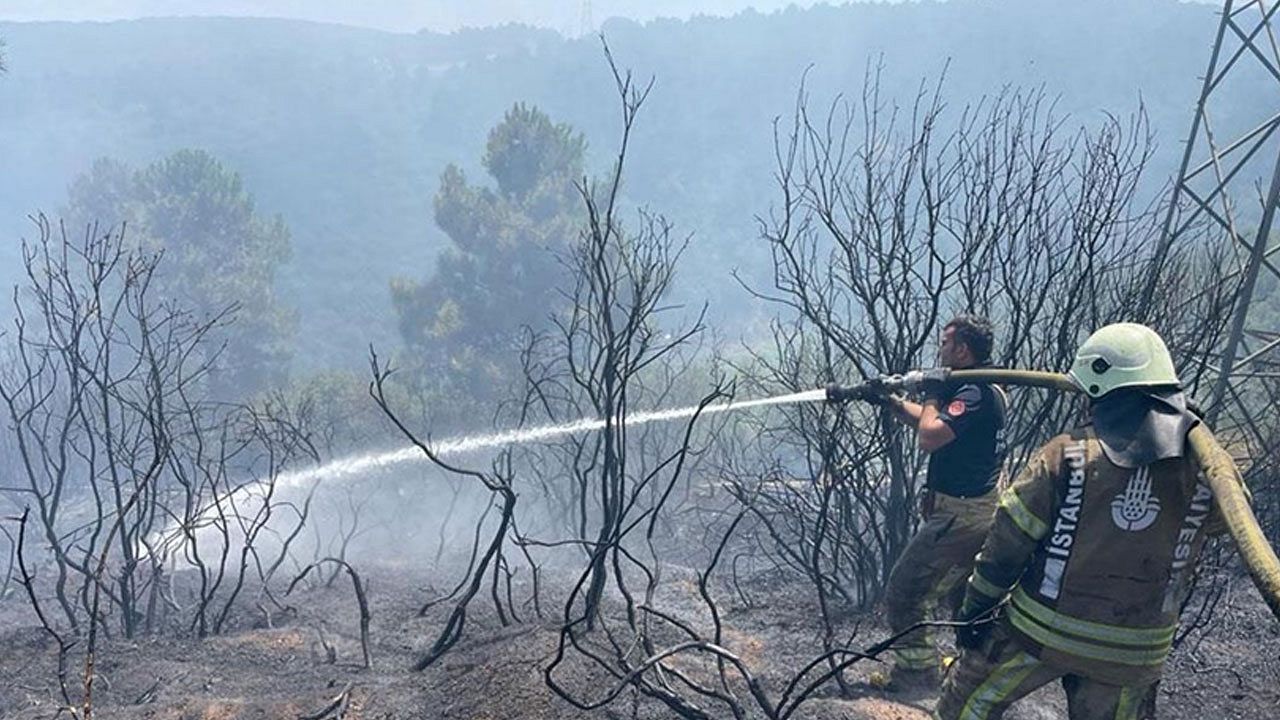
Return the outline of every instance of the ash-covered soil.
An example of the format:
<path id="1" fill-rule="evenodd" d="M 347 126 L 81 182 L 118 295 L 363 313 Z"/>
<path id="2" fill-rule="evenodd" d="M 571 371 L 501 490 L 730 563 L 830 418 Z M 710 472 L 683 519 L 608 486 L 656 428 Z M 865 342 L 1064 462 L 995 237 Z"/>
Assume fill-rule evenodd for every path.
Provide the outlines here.
<path id="1" fill-rule="evenodd" d="M 515 588 L 520 621 L 501 626 L 486 591 L 473 602 L 462 641 L 439 662 L 419 673 L 410 668 L 442 626 L 450 605 L 442 603 L 420 619 L 416 608 L 453 578 L 431 578 L 425 569 L 366 562 L 360 569 L 370 583 L 372 668 L 362 668 L 357 611 L 349 581 L 342 575 L 330 586 L 296 591 L 286 599 L 296 613 L 275 613 L 269 628 L 262 612 L 251 607 L 239 611 L 234 630 L 206 639 L 163 637 L 104 640 L 98 654 L 94 717 L 127 720 L 229 720 L 233 718 L 335 718 L 320 712 L 347 692 L 342 717 L 355 719 L 466 718 L 472 720 L 507 718 L 667 718 L 671 710 L 624 692 L 604 710 L 582 712 L 556 696 L 545 684 L 543 670 L 556 650 L 562 606 L 549 593 L 542 598 L 543 620 L 536 617 L 524 586 Z M 1168 665 L 1160 696 L 1160 718 L 1271 720 L 1280 716 L 1280 627 L 1245 579 L 1235 584 L 1208 631 L 1185 642 Z M 723 645 L 738 655 L 775 698 L 792 674 L 820 652 L 822 632 L 811 589 L 798 580 L 762 575 L 743 588 L 750 603 L 724 586 L 716 590 L 725 626 Z M 58 714 L 55 643 L 39 628 L 19 592 L 0 602 L 0 718 L 51 718 Z M 933 697 L 902 705 L 872 691 L 850 700 L 833 685 L 824 688 L 793 717 L 810 720 L 877 718 L 927 719 Z M 698 630 L 711 633 L 710 618 L 698 597 L 693 572 L 668 566 L 653 605 L 680 616 Z M 586 703 L 605 696 L 613 681 L 571 659 L 557 670 L 556 679 Z M 1061 690 L 1051 686 L 1031 696 L 1006 717 L 1033 720 L 1066 717 Z M 853 647 L 866 647 L 885 636 L 884 624 L 876 614 L 851 614 L 839 620 L 839 637 L 853 637 Z M 708 678 L 713 665 L 697 657 L 682 657 L 674 663 L 693 677 Z M 847 673 L 855 687 L 876 665 L 864 660 Z M 68 673 L 75 698 L 83 672 L 81 654 Z M 549 573 L 542 581 L 551 588 L 570 577 Z M 659 645 L 680 637 L 665 630 L 655 634 Z M 337 654 L 331 663 L 321 634 Z M 712 715 L 731 717 L 718 707 Z"/>

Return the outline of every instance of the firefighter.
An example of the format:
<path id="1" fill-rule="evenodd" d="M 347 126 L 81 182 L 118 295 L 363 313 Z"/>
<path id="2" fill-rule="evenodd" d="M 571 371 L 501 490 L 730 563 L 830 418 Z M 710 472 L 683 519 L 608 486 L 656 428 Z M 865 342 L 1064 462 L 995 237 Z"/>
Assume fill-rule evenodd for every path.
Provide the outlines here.
<path id="1" fill-rule="evenodd" d="M 931 607 L 946 598 L 949 611 L 956 611 L 964 581 L 972 570 L 974 558 L 990 526 L 997 501 L 997 487 L 1003 465 L 1002 433 L 1005 423 L 1007 401 L 1002 390 L 994 385 L 935 383 L 925 387 L 921 404 L 896 395 L 869 395 L 866 400 L 886 407 L 896 419 L 917 429 L 919 449 L 929 454 L 926 485 L 921 504 L 922 521 L 891 570 L 886 592 L 887 615 L 892 631 L 898 633 L 925 619 Z M 893 651 L 890 673 L 874 672 L 869 680 L 872 687 L 895 692 L 935 691 L 940 681 L 940 657 L 931 636 L 923 629 L 904 637 Z M 993 342 L 992 325 L 984 318 L 963 314 L 952 319 L 942 330 L 938 358 L 941 366 L 958 370 L 988 365 Z"/>
<path id="2" fill-rule="evenodd" d="M 964 653 L 948 674 L 937 709 L 937 718 L 976 720 L 999 717 L 1013 702 L 1051 681 L 1060 680 L 1066 692 L 1071 720 L 1134 718 L 1148 689 L 1157 681 L 1175 635 L 1180 605 L 1208 527 L 1214 523 L 1212 492 L 1200 480 L 1186 440 L 1198 420 L 1189 410 L 1167 348 L 1157 333 L 1141 325 L 1121 322 L 1098 330 L 1079 349 L 1069 375 L 1091 399 L 1091 424 L 1056 437 L 1040 448 L 1013 484 L 1001 494 L 997 515 L 970 577 L 958 620 L 973 621 L 1004 610 L 999 620 L 957 628 L 957 643 Z"/>

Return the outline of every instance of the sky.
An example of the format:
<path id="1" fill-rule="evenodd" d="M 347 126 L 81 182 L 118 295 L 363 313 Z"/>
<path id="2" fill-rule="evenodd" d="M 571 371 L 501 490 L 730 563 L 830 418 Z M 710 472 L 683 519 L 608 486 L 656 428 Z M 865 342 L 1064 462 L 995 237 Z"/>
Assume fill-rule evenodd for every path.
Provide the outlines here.
<path id="1" fill-rule="evenodd" d="M 761 12 L 780 10 L 792 4 L 804 7 L 814 5 L 818 0 L 358 0 L 135 0 L 0 0 L 0 21 L 68 20 L 73 21 L 103 21 L 144 17 L 194 15 L 280 17 L 344 24 L 400 32 L 413 32 L 424 29 L 441 32 L 513 22 L 549 28 L 572 36 L 597 29 L 608 17 L 626 17 L 641 21 L 661 17 L 687 18 L 695 14 L 732 15 L 752 7 Z M 843 4 L 848 0 L 827 0 L 833 4 Z"/>

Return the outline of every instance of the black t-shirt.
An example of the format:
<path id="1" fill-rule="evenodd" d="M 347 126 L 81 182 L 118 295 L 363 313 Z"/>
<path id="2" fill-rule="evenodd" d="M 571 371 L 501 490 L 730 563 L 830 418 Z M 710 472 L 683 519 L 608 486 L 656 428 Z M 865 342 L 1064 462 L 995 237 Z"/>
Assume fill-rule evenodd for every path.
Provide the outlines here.
<path id="1" fill-rule="evenodd" d="M 939 404 L 939 417 L 954 433 L 956 439 L 930 454 L 926 486 L 932 490 L 956 497 L 975 497 L 988 493 L 998 482 L 1005 455 L 1003 440 L 1007 402 L 1004 391 L 993 385 L 963 384 L 947 390 Z"/>

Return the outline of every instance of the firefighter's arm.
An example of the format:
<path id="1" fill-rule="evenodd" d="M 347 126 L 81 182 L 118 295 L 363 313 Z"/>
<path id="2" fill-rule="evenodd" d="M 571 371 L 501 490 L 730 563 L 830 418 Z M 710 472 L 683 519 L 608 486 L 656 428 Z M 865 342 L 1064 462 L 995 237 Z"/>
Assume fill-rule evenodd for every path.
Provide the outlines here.
<path id="1" fill-rule="evenodd" d="M 937 400 L 930 399 L 923 404 L 917 427 L 918 431 L 918 446 L 923 452 L 931 453 L 950 443 L 955 440 L 956 434 L 943 418 L 939 410 Z"/>
<path id="2" fill-rule="evenodd" d="M 1056 507 L 1056 488 L 1062 465 L 1062 439 L 1056 438 L 1039 450 L 1012 485 L 1002 493 L 993 525 L 975 562 L 975 568 L 969 579 L 961 614 L 965 618 L 977 617 L 1000 603 L 1022 575 L 1036 547 L 1049 534 Z"/>
<path id="3" fill-rule="evenodd" d="M 983 411 L 983 394 L 977 385 L 967 384 L 960 387 L 942 406 L 943 395 L 933 394 L 924 403 L 918 426 L 918 441 L 920 449 L 929 454 L 950 443 L 967 430 L 979 413 Z"/>
<path id="4" fill-rule="evenodd" d="M 923 452 L 931 453 L 955 440 L 956 434 L 940 412 L 936 399 L 929 399 L 921 403 L 913 402 L 897 395 L 890 395 L 885 398 L 885 404 L 894 418 L 905 425 L 916 428 L 918 432 L 918 446 Z"/>
<path id="5" fill-rule="evenodd" d="M 884 395 L 884 405 L 890 412 L 892 417 L 899 422 L 913 428 L 918 425 L 923 408 L 921 404 L 913 402 L 898 394 Z"/>

